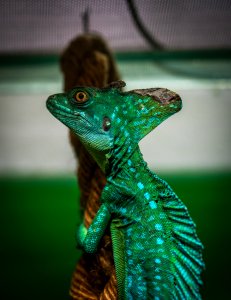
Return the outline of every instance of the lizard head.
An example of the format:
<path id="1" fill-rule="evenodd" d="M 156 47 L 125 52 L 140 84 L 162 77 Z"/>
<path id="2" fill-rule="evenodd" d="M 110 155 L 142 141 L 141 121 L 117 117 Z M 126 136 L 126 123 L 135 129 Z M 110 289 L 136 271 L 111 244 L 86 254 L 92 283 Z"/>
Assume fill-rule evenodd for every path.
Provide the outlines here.
<path id="1" fill-rule="evenodd" d="M 102 89 L 87 87 L 77 87 L 66 93 L 56 94 L 49 97 L 47 101 L 47 108 L 53 115 L 73 131 L 79 138 L 98 164 L 104 170 L 112 152 L 116 147 L 120 148 L 124 145 L 132 144 L 137 145 L 140 140 L 167 118 L 181 109 L 181 100 L 178 95 L 166 89 L 157 88 L 155 89 L 143 89 L 126 92 L 122 92 L 121 88 L 126 85 L 123 81 L 118 81 Z"/>

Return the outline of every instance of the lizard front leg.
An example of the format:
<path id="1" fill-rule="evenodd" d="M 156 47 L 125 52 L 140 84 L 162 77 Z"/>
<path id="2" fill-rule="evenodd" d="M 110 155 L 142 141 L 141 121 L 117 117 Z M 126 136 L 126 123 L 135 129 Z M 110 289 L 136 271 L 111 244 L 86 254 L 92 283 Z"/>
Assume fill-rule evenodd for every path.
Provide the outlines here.
<path id="1" fill-rule="evenodd" d="M 85 252 L 90 253 L 95 253 L 97 249 L 99 243 L 104 233 L 109 221 L 111 217 L 111 214 L 108 209 L 106 204 L 102 204 L 98 211 L 89 228 L 87 229 L 82 222 L 77 231 L 77 241 L 79 245 L 83 248 Z"/>

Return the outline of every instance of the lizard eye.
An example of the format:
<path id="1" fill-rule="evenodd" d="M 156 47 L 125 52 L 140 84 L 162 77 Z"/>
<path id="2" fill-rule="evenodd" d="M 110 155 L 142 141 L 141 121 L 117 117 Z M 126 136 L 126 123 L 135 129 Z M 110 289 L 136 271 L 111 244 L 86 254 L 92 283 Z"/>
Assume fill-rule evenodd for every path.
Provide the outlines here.
<path id="1" fill-rule="evenodd" d="M 77 92 L 76 96 L 75 97 L 77 101 L 77 102 L 82 103 L 86 102 L 88 99 L 89 98 L 87 93 L 83 92 Z"/>

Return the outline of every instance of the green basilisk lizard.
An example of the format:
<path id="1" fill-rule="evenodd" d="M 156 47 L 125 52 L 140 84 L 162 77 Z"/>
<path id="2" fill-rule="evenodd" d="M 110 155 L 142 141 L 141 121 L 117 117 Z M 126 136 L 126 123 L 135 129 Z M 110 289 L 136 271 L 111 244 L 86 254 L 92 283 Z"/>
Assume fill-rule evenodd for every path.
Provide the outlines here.
<path id="1" fill-rule="evenodd" d="M 202 256 L 202 245 L 196 234 L 195 226 L 185 206 L 167 183 L 149 170 L 143 158 L 138 145 L 140 140 L 167 118 L 180 110 L 182 106 L 182 102 L 179 96 L 173 92 L 163 88 L 140 89 L 124 92 L 120 89 L 126 84 L 121 81 L 112 84 L 105 88 L 76 87 L 68 92 L 50 96 L 47 101 L 47 107 L 52 114 L 75 133 L 106 175 L 107 183 L 101 195 L 101 206 L 88 230 L 82 223 L 77 230 L 77 239 L 79 244 L 88 253 L 96 252 L 101 238 L 104 234 L 106 227 L 110 224 L 118 288 L 118 299 L 201 299 L 199 289 L 201 282 L 201 273 L 204 267 Z"/>

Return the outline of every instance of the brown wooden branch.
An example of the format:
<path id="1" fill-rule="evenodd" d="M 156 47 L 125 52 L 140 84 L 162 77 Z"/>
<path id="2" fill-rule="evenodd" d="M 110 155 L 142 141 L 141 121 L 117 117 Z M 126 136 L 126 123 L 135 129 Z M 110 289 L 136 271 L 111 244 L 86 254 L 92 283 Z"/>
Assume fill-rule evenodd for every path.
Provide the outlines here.
<path id="1" fill-rule="evenodd" d="M 119 80 L 119 76 L 116 67 L 112 54 L 105 42 L 100 36 L 89 34 L 85 34 L 72 41 L 61 57 L 61 67 L 64 77 L 64 90 L 66 91 L 76 86 L 90 86 L 102 88 L 106 86 L 111 82 Z M 83 255 L 77 265 L 72 278 L 70 293 L 72 299 L 88 299 L 113 300 L 117 299 L 117 289 L 111 239 L 109 229 L 108 230 L 101 242 L 98 252 L 94 255 Z M 70 140 L 78 162 L 77 177 L 81 195 L 80 203 L 84 211 L 83 217 L 86 227 L 89 227 L 100 205 L 99 199 L 103 188 L 106 182 L 106 178 L 95 162 L 88 153 L 75 134 L 70 131 Z"/>

